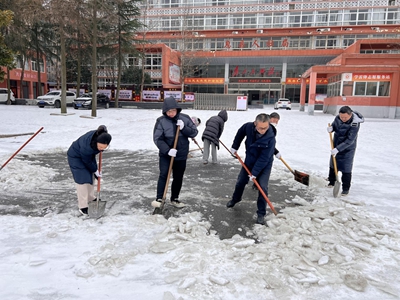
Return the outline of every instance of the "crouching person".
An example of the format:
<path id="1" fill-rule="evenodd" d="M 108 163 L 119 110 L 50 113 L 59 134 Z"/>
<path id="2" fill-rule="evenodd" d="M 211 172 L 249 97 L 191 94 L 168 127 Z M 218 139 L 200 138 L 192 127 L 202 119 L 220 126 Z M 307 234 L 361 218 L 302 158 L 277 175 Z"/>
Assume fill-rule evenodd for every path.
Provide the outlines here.
<path id="1" fill-rule="evenodd" d="M 96 158 L 96 155 L 108 147 L 112 138 L 108 132 L 106 126 L 102 125 L 96 130 L 90 131 L 80 137 L 72 143 L 67 152 L 68 161 L 76 186 L 79 212 L 84 215 L 88 215 L 88 202 L 97 200 L 94 194 L 94 178 L 101 177 L 101 174 L 98 170 Z"/>

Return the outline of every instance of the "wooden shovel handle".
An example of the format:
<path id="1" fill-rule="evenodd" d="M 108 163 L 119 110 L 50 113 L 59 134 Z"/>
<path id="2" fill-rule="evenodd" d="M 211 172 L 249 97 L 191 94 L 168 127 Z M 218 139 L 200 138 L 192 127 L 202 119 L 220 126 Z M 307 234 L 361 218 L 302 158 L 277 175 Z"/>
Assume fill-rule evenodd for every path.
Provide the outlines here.
<path id="1" fill-rule="evenodd" d="M 334 155 L 332 155 L 333 164 L 334 166 L 334 170 L 336 178 L 338 177 L 338 173 L 336 159 Z M 330 137 L 331 149 L 333 150 L 334 148 L 334 144 L 332 134 L 332 132 L 329 132 Z M 328 123 L 328 127 L 332 126 L 330 125 L 332 124 Z"/>
<path id="2" fill-rule="evenodd" d="M 163 199 L 161 200 L 165 201 L 171 175 L 171 173 L 174 161 L 174 157 L 172 156 L 171 156 L 169 168 L 166 182 L 163 195 Z M 179 136 L 180 130 L 180 126 L 177 126 L 177 130 L 175 136 L 173 147 L 175 149 L 176 149 Z"/>
<path id="3" fill-rule="evenodd" d="M 295 174 L 295 173 L 285 161 L 282 157 L 280 159 L 289 170 L 294 176 Z"/>
<path id="4" fill-rule="evenodd" d="M 98 169 L 99 173 L 101 173 L 102 165 L 102 153 L 104 152 L 100 151 L 99 156 L 99 160 Z M 101 192 L 100 191 L 100 187 L 101 183 L 100 184 L 101 177 L 98 177 L 97 180 L 97 193 Z"/>

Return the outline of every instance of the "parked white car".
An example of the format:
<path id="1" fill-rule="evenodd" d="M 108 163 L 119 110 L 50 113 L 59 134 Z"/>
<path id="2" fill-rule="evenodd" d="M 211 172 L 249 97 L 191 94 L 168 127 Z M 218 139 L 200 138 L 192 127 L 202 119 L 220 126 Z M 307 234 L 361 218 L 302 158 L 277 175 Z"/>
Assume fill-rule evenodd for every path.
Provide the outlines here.
<path id="1" fill-rule="evenodd" d="M 275 103 L 274 108 L 276 109 L 280 109 L 280 108 L 282 109 L 291 110 L 291 101 L 289 99 L 285 98 L 279 98 L 277 102 Z"/>
<path id="2" fill-rule="evenodd" d="M 42 108 L 46 106 L 53 106 L 56 108 L 60 108 L 61 106 L 61 90 L 53 90 L 55 91 L 51 91 L 45 95 L 37 97 L 37 105 Z M 72 106 L 76 97 L 76 93 L 67 90 L 66 95 L 66 102 L 67 106 Z"/>
<path id="3" fill-rule="evenodd" d="M 0 103 L 2 103 L 6 104 L 8 99 L 8 89 L 6 88 L 0 88 Z M 10 89 L 10 96 L 11 104 L 15 104 L 15 97 L 12 91 Z"/>

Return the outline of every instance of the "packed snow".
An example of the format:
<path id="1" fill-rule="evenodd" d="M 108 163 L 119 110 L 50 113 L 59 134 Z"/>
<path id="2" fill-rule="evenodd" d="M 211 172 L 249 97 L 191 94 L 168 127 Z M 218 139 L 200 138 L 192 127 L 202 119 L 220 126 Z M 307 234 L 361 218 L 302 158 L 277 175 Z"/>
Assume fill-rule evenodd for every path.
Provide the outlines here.
<path id="1" fill-rule="evenodd" d="M 400 120 L 367 118 L 360 130 L 354 164 L 352 186 L 347 197 L 333 198 L 332 189 L 326 188 L 330 153 L 330 142 L 326 127 L 335 117 L 316 110 L 313 115 L 293 109 L 292 111 L 279 111 L 281 120 L 278 126 L 277 147 L 286 161 L 294 168 L 310 174 L 310 190 L 313 200 L 309 201 L 298 196 L 288 202 L 295 204 L 282 210 L 278 215 L 268 213 L 266 226 L 254 224 L 247 237 L 236 235 L 228 239 L 221 239 L 200 212 L 185 213 L 169 218 L 134 209 L 131 213 L 107 215 L 97 220 L 77 216 L 77 212 L 61 213 L 50 212 L 43 217 L 30 217 L 18 215 L 0 215 L 0 254 L 1 282 L 0 299 L 128 299 L 247 299 L 398 299 L 400 295 L 400 235 L 399 226 L 400 138 Z M 43 182 L 51 183 L 54 176 L 70 176 L 67 165 L 64 174 L 59 174 L 50 166 L 38 166 L 25 158 L 40 153 L 65 152 L 75 139 L 102 124 L 106 125 L 113 138 L 110 150 L 139 151 L 155 155 L 157 150 L 152 140 L 153 127 L 162 110 L 124 109 L 98 110 L 96 118 L 89 118 L 90 111 L 68 109 L 68 114 L 61 115 L 59 109 L 0 105 L 0 164 L 4 163 L 31 136 L 17 134 L 33 133 L 43 126 L 43 130 L 0 171 L 0 189 L 3 195 L 18 190 L 27 194 L 43 187 Z M 264 109 L 250 109 L 246 111 L 230 111 L 221 140 L 230 147 L 237 130 L 245 122 L 253 121 L 258 113 L 272 113 L 273 107 L 265 105 Z M 294 191 L 301 188 L 282 163 L 275 159 L 271 177 Z M 219 111 L 200 111 L 187 109 L 182 112 L 202 119 L 197 140 L 201 143 L 201 135 L 206 120 Z M 230 155 L 222 146 L 217 155 L 222 158 Z M 244 158 L 245 154 L 243 144 L 238 153 Z M 241 226 L 225 222 L 224 226 Z M 190 195 L 196 198 L 196 190 Z"/>

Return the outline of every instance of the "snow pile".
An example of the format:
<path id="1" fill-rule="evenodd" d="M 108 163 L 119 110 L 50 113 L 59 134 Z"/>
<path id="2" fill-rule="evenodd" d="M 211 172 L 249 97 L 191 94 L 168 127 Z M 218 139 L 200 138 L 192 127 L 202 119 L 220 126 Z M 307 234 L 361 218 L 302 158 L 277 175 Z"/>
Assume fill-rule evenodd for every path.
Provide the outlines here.
<path id="1" fill-rule="evenodd" d="M 41 187 L 44 184 L 49 184 L 52 178 L 58 174 L 54 169 L 47 167 L 38 165 L 34 165 L 29 161 L 25 160 L 21 160 L 17 158 L 13 158 L 11 162 L 4 167 L 1 171 L 0 182 L 0 190 L 6 191 L 21 190 L 29 190 L 36 187 L 37 188 Z"/>

